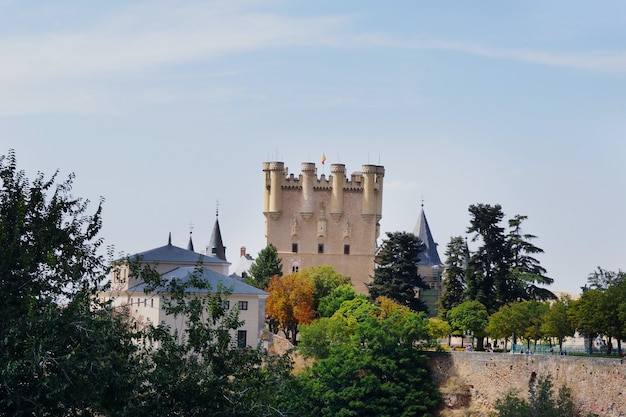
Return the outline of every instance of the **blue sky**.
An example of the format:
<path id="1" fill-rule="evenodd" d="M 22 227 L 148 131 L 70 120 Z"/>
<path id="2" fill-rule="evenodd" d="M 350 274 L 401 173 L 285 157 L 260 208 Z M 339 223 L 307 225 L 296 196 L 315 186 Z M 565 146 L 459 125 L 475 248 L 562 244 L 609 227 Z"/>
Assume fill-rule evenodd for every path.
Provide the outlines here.
<path id="1" fill-rule="evenodd" d="M 546 252 L 538 258 L 556 283 L 550 289 L 577 293 L 596 266 L 611 270 L 626 269 L 626 139 L 626 3 L 619 1 L 434 2 L 324 1 L 196 1 L 24 2 L 0 0 L 0 155 L 14 148 L 20 166 L 32 178 L 38 171 L 76 174 L 74 193 L 95 202 L 105 197 L 103 239 L 119 253 L 133 253 L 165 244 L 170 231 L 175 245 L 186 246 L 191 222 L 196 250 L 208 243 L 219 199 L 219 219 L 229 261 L 235 263 L 242 245 L 254 256 L 265 246 L 262 200 L 264 160 L 281 160 L 297 175 L 301 162 L 317 162 L 320 175 L 331 163 L 344 163 L 349 173 L 368 163 L 385 165 L 382 231 L 413 231 L 422 201 L 442 259 L 451 236 L 466 235 L 470 203 L 501 204 L 507 219 L 517 214 L 529 216 L 522 231 L 538 236 L 534 243 Z M 329 160 L 321 166 L 323 152 Z"/>

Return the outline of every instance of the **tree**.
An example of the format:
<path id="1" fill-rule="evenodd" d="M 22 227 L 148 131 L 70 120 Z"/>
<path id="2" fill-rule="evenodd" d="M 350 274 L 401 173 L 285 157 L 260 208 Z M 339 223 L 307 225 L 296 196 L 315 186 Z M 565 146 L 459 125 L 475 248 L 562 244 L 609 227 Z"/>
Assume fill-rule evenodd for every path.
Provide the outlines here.
<path id="1" fill-rule="evenodd" d="M 311 279 L 314 285 L 314 290 L 313 294 L 314 298 L 313 309 L 317 311 L 321 300 L 332 292 L 336 288 L 342 285 L 350 285 L 350 278 L 335 271 L 333 267 L 325 265 L 318 266 L 314 266 L 301 271 L 303 279 Z M 310 278 L 305 278 L 304 276 L 308 276 Z"/>
<path id="2" fill-rule="evenodd" d="M 3 392 L 0 398 L 0 410 L 3 415 L 72 415 L 79 412 L 91 415 L 115 408 L 114 402 L 125 402 L 127 393 L 132 393 L 132 373 L 137 367 L 131 356 L 135 349 L 123 317 L 92 308 L 92 296 L 105 277 L 107 270 L 103 257 L 97 253 L 103 242 L 96 237 L 101 227 L 102 200 L 92 214 L 88 213 L 89 201 L 71 196 L 74 175 L 70 174 L 64 182 L 56 183 L 58 172 L 47 178 L 40 172 L 31 184 L 24 171 L 18 170 L 15 152 L 9 151 L 8 155 L 0 157 L 0 299 L 3 314 L 0 323 L 0 376 Z"/>
<path id="3" fill-rule="evenodd" d="M 599 417 L 593 413 L 584 414 L 578 411 L 574 403 L 570 388 L 563 384 L 559 389 L 557 397 L 555 399 L 553 385 L 550 376 L 542 376 L 538 377 L 533 373 L 529 382 L 529 397 L 528 401 L 519 397 L 517 392 L 513 390 L 507 392 L 504 397 L 497 399 L 495 407 L 498 417 L 525 417 L 529 416 L 546 417 L 580 417 L 584 415 L 587 417 Z"/>
<path id="4" fill-rule="evenodd" d="M 552 292 L 538 285 L 548 285 L 552 284 L 554 280 L 545 275 L 547 271 L 541 266 L 539 261 L 531 255 L 544 253 L 544 251 L 530 242 L 538 237 L 531 234 L 522 234 L 521 229 L 522 222 L 527 219 L 527 216 L 517 215 L 508 221 L 510 229 L 507 240 L 512 259 L 510 265 L 512 278 L 511 279 L 512 283 L 517 283 L 522 292 L 516 296 L 521 300 L 552 300 L 557 298 Z"/>
<path id="5" fill-rule="evenodd" d="M 157 272 L 147 275 L 144 268 L 142 278 L 148 285 L 150 290 L 162 289 L 167 314 L 177 317 L 182 323 L 180 334 L 163 324 L 149 325 L 143 334 L 141 345 L 147 348 L 140 357 L 145 370 L 141 376 L 140 393 L 127 407 L 128 415 L 144 415 L 169 416 L 176 415 L 247 416 L 251 415 L 282 416 L 280 394 L 291 377 L 292 364 L 288 356 L 268 355 L 260 346 L 253 348 L 239 346 L 233 333 L 242 325 L 237 309 L 227 309 L 225 302 L 231 291 L 226 288 L 212 288 L 206 279 L 202 278 L 201 268 L 197 268 L 187 279 L 166 281 Z"/>
<path id="6" fill-rule="evenodd" d="M 562 346 L 563 342 L 566 337 L 573 337 L 575 333 L 575 326 L 570 316 L 569 311 L 572 301 L 568 296 L 564 296 L 551 303 L 549 310 L 545 314 L 542 329 L 546 336 L 555 337 L 557 338 L 560 352 L 562 351 Z"/>
<path id="7" fill-rule="evenodd" d="M 278 256 L 277 248 L 272 244 L 270 244 L 260 251 L 255 262 L 251 265 L 249 270 L 250 276 L 245 279 L 245 282 L 265 291 L 271 278 L 275 276 L 282 276 L 283 272 L 282 260 Z"/>
<path id="8" fill-rule="evenodd" d="M 496 311 L 503 305 L 516 301 L 556 299 L 555 295 L 548 290 L 539 286 L 539 284 L 549 285 L 553 280 L 545 276 L 545 270 L 533 256 L 544 251 L 529 242 L 537 236 L 521 233 L 521 225 L 527 216 L 517 215 L 509 221 L 510 232 L 506 235 L 504 228 L 499 225 L 505 216 L 500 205 L 477 204 L 470 206 L 469 210 L 472 217 L 467 232 L 474 233 L 471 241 L 482 241 L 481 247 L 470 257 L 466 271 L 466 299 L 481 301 L 491 314 Z"/>
<path id="9" fill-rule="evenodd" d="M 586 288 L 582 293 L 579 299 L 573 301 L 569 311 L 570 317 L 575 328 L 580 334 L 585 336 L 587 340 L 587 352 L 591 355 L 593 348 L 593 341 L 597 335 L 606 333 L 606 325 L 607 321 L 605 316 L 607 313 L 603 307 L 604 299 L 604 293 L 598 289 L 590 289 Z"/>
<path id="10" fill-rule="evenodd" d="M 469 252 L 467 248 L 467 242 L 460 236 L 451 238 L 446 251 L 446 267 L 444 272 L 443 289 L 442 294 L 438 302 L 440 317 L 445 319 L 448 311 L 463 302 L 464 298 L 467 264 L 469 256 Z"/>
<path id="11" fill-rule="evenodd" d="M 516 339 L 524 333 L 527 324 L 519 313 L 519 309 L 514 308 L 514 304 L 502 306 L 499 310 L 489 316 L 488 324 L 485 330 L 488 336 L 495 339 L 505 339 L 505 351 L 506 349 L 506 343 L 511 337 L 512 345 L 514 345 Z"/>
<path id="12" fill-rule="evenodd" d="M 484 338 L 486 334 L 485 330 L 488 324 L 488 313 L 486 307 L 481 303 L 477 301 L 467 301 L 455 307 L 448 312 L 448 316 L 450 324 L 453 329 L 458 330 L 477 339 L 477 350 L 484 350 Z"/>
<path id="13" fill-rule="evenodd" d="M 413 233 L 393 232 L 387 232 L 388 239 L 383 241 L 376 259 L 376 266 L 372 282 L 367 285 L 371 299 L 375 300 L 381 296 L 389 297 L 400 304 L 405 305 L 415 311 L 427 311 L 427 306 L 418 298 L 419 290 L 428 288 L 417 272 L 417 267 L 419 260 L 419 255 L 424 249 L 424 244 Z"/>
<path id="14" fill-rule="evenodd" d="M 345 301 L 354 299 L 357 295 L 354 287 L 350 284 L 345 284 L 339 286 L 331 291 L 331 293 L 321 299 L 317 311 L 318 317 L 330 317 L 340 308 L 341 304 Z"/>
<path id="15" fill-rule="evenodd" d="M 297 272 L 283 277 L 275 276 L 270 281 L 267 290 L 270 294 L 266 303 L 266 313 L 269 318 L 276 321 L 280 330 L 282 330 L 287 338 L 295 345 L 297 342 L 298 326 L 301 324 L 309 324 L 315 317 L 315 310 L 313 309 L 314 297 L 314 284 L 310 276 Z"/>
<path id="16" fill-rule="evenodd" d="M 621 341 L 626 334 L 625 329 L 626 325 L 623 319 L 625 316 L 624 312 L 626 300 L 626 273 L 621 271 L 616 272 L 608 271 L 599 267 L 587 277 L 591 288 L 599 291 L 602 295 L 599 299 L 601 305 L 599 315 L 603 321 L 602 331 L 597 332 L 608 336 L 608 350 L 607 352 L 610 356 L 612 349 L 612 339 L 617 340 L 618 345 L 618 349 L 621 353 Z"/>
<path id="17" fill-rule="evenodd" d="M 509 300 L 510 289 L 506 282 L 509 270 L 508 263 L 509 255 L 503 228 L 499 224 L 504 216 L 500 205 L 476 204 L 478 205 L 470 205 L 469 210 L 471 215 L 470 226 L 466 231 L 474 234 L 472 241 L 482 240 L 482 244 L 470 258 L 468 265 L 466 299 L 477 301 L 485 305 L 490 313 L 497 311 L 499 307 Z"/>
<path id="18" fill-rule="evenodd" d="M 416 342 L 428 338 L 427 321 L 423 313 L 411 313 L 405 317 L 398 312 L 387 318 L 379 319 L 370 316 L 358 325 L 353 335 L 343 343 L 332 346 L 328 357 L 314 362 L 312 367 L 298 376 L 301 387 L 300 408 L 295 411 L 301 416 L 433 416 L 441 397 L 436 387 L 429 379 L 425 363 L 425 356 L 415 347 Z"/>

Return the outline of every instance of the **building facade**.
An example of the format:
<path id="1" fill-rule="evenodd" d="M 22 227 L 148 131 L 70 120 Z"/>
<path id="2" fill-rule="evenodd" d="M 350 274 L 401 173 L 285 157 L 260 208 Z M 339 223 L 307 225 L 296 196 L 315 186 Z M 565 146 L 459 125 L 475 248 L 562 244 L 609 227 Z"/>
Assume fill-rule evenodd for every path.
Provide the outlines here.
<path id="1" fill-rule="evenodd" d="M 115 261 L 112 266 L 111 290 L 99 293 L 100 299 L 110 301 L 112 308 L 116 309 L 123 308 L 128 310 L 139 326 L 150 324 L 157 325 L 161 323 L 168 324 L 172 331 L 177 330 L 179 335 L 183 335 L 185 330 L 184 318 L 166 314 L 163 303 L 168 296 L 166 287 L 148 290 L 145 282 L 139 277 L 131 277 L 129 260 L 149 265 L 161 276 L 164 282 L 174 279 L 184 282 L 194 274 L 209 283 L 211 291 L 188 288 L 190 295 L 209 296 L 220 288 L 228 289 L 231 293 L 226 299 L 227 307 L 231 309 L 236 307 L 239 311 L 239 317 L 244 323 L 231 334 L 240 346 L 256 347 L 260 341 L 265 322 L 265 301 L 270 294 L 227 276 L 230 263 L 222 259 L 197 253 L 188 249 L 193 247 L 191 240 L 187 250 L 173 245 L 170 237 L 168 244 Z"/>
<path id="2" fill-rule="evenodd" d="M 366 283 L 370 282 L 374 269 L 374 258 L 380 231 L 380 221 L 382 217 L 382 206 L 384 167 L 375 165 L 363 165 L 361 170 L 347 176 L 345 164 L 331 164 L 329 178 L 323 173 L 319 177 L 315 163 L 301 163 L 301 175 L 289 174 L 283 162 L 265 162 L 263 166 L 264 178 L 264 192 L 263 213 L 265 217 L 265 234 L 268 244 L 274 244 L 282 261 L 284 275 L 318 265 L 330 265 L 338 272 L 351 278 L 357 292 L 367 293 Z"/>

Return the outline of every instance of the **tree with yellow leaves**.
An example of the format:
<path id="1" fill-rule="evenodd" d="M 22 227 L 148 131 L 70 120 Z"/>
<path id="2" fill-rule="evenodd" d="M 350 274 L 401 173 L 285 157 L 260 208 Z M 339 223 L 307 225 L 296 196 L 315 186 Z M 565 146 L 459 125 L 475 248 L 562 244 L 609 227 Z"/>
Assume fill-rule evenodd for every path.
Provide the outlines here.
<path id="1" fill-rule="evenodd" d="M 270 281 L 266 290 L 270 295 L 267 300 L 266 307 L 266 314 L 270 319 L 277 323 L 278 329 L 283 331 L 286 337 L 291 340 L 294 345 L 296 344 L 298 331 L 298 325 L 310 323 L 315 318 L 314 301 L 314 283 L 308 274 L 304 274 L 297 272 L 283 277 L 278 276 L 274 276 Z"/>

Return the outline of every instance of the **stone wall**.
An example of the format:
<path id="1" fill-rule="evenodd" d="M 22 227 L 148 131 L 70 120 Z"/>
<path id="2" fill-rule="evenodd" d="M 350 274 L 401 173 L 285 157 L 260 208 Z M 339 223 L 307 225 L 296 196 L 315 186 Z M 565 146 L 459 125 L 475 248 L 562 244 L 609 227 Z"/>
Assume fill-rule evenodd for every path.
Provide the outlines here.
<path id="1" fill-rule="evenodd" d="M 478 352 L 460 352 L 440 353 L 430 352 L 429 366 L 435 381 L 440 388 L 444 398 L 445 407 L 441 414 L 446 417 L 459 416 L 487 416 L 498 398 L 502 397 L 509 389 L 516 389 L 522 396 L 527 397 L 529 380 L 550 374 L 555 393 L 564 384 L 570 388 L 575 402 L 584 413 L 593 412 L 602 417 L 626 417 L 626 363 L 614 358 L 594 358 L 571 356 L 510 354 Z"/>

